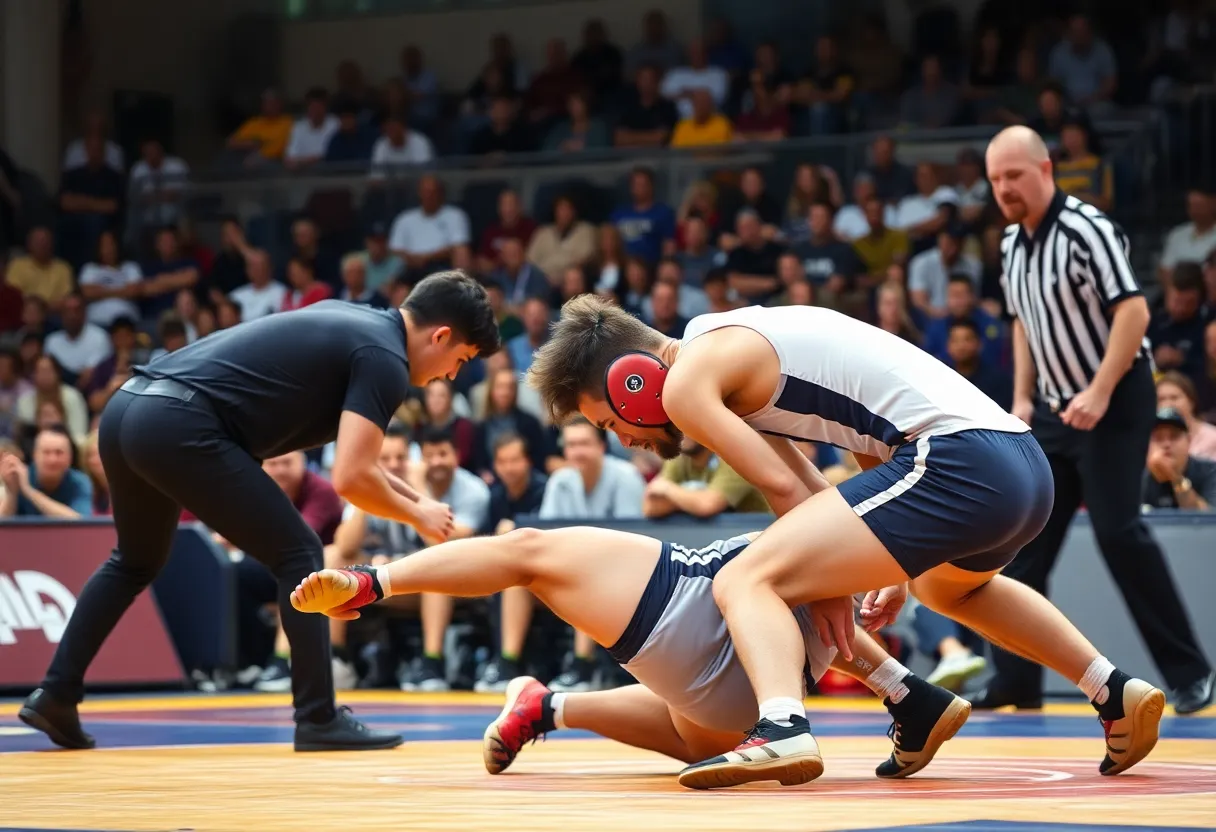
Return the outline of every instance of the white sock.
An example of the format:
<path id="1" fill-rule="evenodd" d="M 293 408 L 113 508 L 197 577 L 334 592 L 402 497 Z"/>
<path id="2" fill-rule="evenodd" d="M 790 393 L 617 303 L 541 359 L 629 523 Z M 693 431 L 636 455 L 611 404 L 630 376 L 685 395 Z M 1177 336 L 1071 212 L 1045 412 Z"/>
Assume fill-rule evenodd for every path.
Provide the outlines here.
<path id="1" fill-rule="evenodd" d="M 1106 684 L 1116 667 L 1104 656 L 1100 656 L 1094 659 L 1077 684 L 1089 700 L 1099 705 L 1105 704 L 1110 692 Z"/>
<path id="2" fill-rule="evenodd" d="M 384 599 L 392 596 L 391 578 L 388 565 L 376 566 L 377 579 L 383 594 Z"/>
<path id="3" fill-rule="evenodd" d="M 889 698 L 893 704 L 901 702 L 909 692 L 909 688 L 901 681 L 911 672 L 894 658 L 888 658 L 867 677 L 866 684 L 881 698 L 885 699 Z"/>
<path id="4" fill-rule="evenodd" d="M 564 692 L 558 692 L 551 695 L 550 703 L 554 713 L 554 724 L 557 729 L 564 729 L 567 727 L 564 721 L 564 705 L 568 694 Z"/>
<path id="5" fill-rule="evenodd" d="M 790 727 L 792 723 L 790 717 L 795 716 L 805 718 L 805 708 L 801 700 L 793 698 L 779 698 L 768 699 L 759 705 L 759 716 L 761 720 L 767 719 L 783 727 Z"/>

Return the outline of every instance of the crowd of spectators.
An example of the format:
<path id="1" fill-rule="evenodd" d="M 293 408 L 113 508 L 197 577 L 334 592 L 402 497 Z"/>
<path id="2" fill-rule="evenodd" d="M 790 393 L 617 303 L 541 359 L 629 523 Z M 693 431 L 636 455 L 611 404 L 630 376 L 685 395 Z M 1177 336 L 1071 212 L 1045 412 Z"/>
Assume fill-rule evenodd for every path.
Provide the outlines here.
<path id="1" fill-rule="evenodd" d="M 225 219 L 216 247 L 197 240 L 181 207 L 190 170 L 151 140 L 131 170 L 97 120 L 66 150 L 56 223 L 30 227 L 22 250 L 0 264 L 0 515 L 69 518 L 108 514 L 106 478 L 97 451 L 96 417 L 134 367 L 241 323 L 331 299 L 388 308 L 400 305 L 419 278 L 442 267 L 464 268 L 484 281 L 498 312 L 504 350 L 468 365 L 457 378 L 416 391 L 385 440 L 381 464 L 454 508 L 456 537 L 505 533 L 521 514 L 575 521 L 766 511 L 762 496 L 707 450 L 690 443 L 671 463 L 628 450 L 587 422 L 553 426 L 522 379 L 564 301 L 589 291 L 609 297 L 665 334 L 680 338 L 690 317 L 754 304 L 824 306 L 868 321 L 924 348 L 1007 408 L 1012 395 L 1009 331 L 1000 286 L 1002 220 L 991 199 L 979 149 L 963 148 L 954 164 L 901 165 L 892 136 L 875 139 L 864 171 L 845 184 L 831 167 L 804 162 L 787 185 L 754 166 L 693 182 L 678 204 L 664 204 L 651 170 L 640 166 L 629 175 L 627 194 L 600 222 L 588 221 L 579 195 L 561 193 L 534 219 L 513 190 L 500 191 L 493 219 L 476 225 L 433 174 L 417 177 L 417 206 L 368 223 L 359 239 L 336 246 L 308 211 L 291 222 L 289 250 L 277 255 L 237 218 Z M 867 94 L 881 101 L 881 80 L 852 74 L 835 38 L 818 40 L 815 71 L 801 79 L 788 76 L 769 43 L 757 48 L 753 61 L 720 30 L 684 50 L 667 34 L 661 13 L 651 13 L 645 43 L 623 55 L 592 22 L 583 48 L 569 59 L 561 42 L 550 44 L 548 68 L 531 79 L 503 37 L 460 112 L 471 151 L 516 152 L 544 145 L 567 154 L 602 145 L 686 145 L 850 129 Z M 962 118 L 1032 123 L 1054 148 L 1059 188 L 1103 207 L 1117 198 L 1092 125 L 1115 91 L 1113 63 L 1082 17 L 1074 17 L 1047 62 L 1058 83 L 1039 83 L 1039 50 L 1026 46 L 1008 58 L 1003 29 L 981 28 L 974 62 L 955 66 L 936 54 L 924 55 L 921 83 L 896 98 L 901 122 L 943 127 Z M 1167 234 L 1154 280 L 1162 289 L 1149 334 L 1159 371 L 1159 415 L 1144 473 L 1144 506 L 1208 510 L 1216 501 L 1216 264 L 1216 190 L 1198 183 L 1187 196 L 1188 221 Z M 440 112 L 434 79 L 413 47 L 403 55 L 404 75 L 378 97 L 349 62 L 339 70 L 339 96 L 310 93 L 304 118 L 293 120 L 274 93 L 229 142 L 245 163 L 303 169 L 322 160 L 368 162 L 374 178 L 387 166 L 429 162 Z M 366 650 L 349 649 L 345 621 L 332 623 L 339 686 L 397 684 L 408 690 L 442 690 L 455 682 L 490 691 L 552 657 L 536 645 L 538 628 L 553 628 L 521 588 L 484 605 L 425 595 L 389 620 L 420 621 L 420 637 L 373 639 Z M 330 565 L 403 557 L 424 545 L 412 530 L 342 505 L 326 478 L 332 447 L 264 463 L 323 540 Z M 266 624 L 274 583 L 256 562 L 232 551 L 240 565 L 244 680 L 263 690 L 289 690 L 287 640 Z M 939 681 L 983 665 L 956 631 L 924 614 L 922 648 L 939 660 Z M 589 640 L 575 632 L 563 665 L 548 668 L 556 689 L 582 690 L 611 682 Z M 472 671 L 452 641 L 453 624 L 488 627 L 493 645 Z M 857 472 L 852 456 L 826 445 L 804 449 L 835 483 Z M 862 44 L 867 72 L 899 78 L 878 30 L 869 26 Z M 147 233 L 134 240 L 122 224 L 135 211 Z M 625 102 L 611 120 L 603 114 L 607 101 Z"/>

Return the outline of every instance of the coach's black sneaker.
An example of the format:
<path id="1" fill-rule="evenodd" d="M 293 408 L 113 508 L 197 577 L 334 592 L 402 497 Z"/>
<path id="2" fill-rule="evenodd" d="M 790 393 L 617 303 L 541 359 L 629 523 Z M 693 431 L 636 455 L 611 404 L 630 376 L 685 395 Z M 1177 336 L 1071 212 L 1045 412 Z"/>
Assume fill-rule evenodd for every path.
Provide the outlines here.
<path id="1" fill-rule="evenodd" d="M 500 657 L 487 663 L 474 685 L 474 691 L 480 693 L 500 693 L 506 691 L 509 683 L 512 679 L 520 676 L 520 669 L 517 662 L 504 657 Z"/>
<path id="2" fill-rule="evenodd" d="M 343 706 L 338 708 L 333 719 L 326 723 L 298 723 L 295 728 L 294 750 L 298 752 L 378 750 L 395 748 L 404 742 L 403 736 L 389 732 L 373 730 L 354 718 L 349 707 Z"/>
<path id="3" fill-rule="evenodd" d="M 790 715 L 791 726 L 785 727 L 767 719 L 759 720 L 742 743 L 730 752 L 689 766 L 679 773 L 678 780 L 680 785 L 693 789 L 712 789 L 739 785 L 751 782 L 775 780 L 786 786 L 799 785 L 818 778 L 824 771 L 822 758 L 816 741 L 810 732 L 808 721 L 802 716 Z"/>
<path id="4" fill-rule="evenodd" d="M 76 705 L 55 700 L 44 689 L 38 688 L 26 699 L 18 713 L 19 719 L 27 725 L 47 735 L 50 740 L 63 748 L 80 750 L 95 748 L 95 738 L 83 730 Z"/>
<path id="5" fill-rule="evenodd" d="M 893 721 L 888 734 L 895 745 L 891 756 L 876 768 L 876 776 L 886 779 L 904 778 L 918 772 L 930 763 L 941 746 L 958 732 L 968 719 L 972 708 L 971 703 L 938 686 L 933 685 L 909 673 L 901 681 L 910 691 L 898 704 L 888 698 L 883 701 Z"/>
<path id="6" fill-rule="evenodd" d="M 1114 775 L 1126 770 L 1146 757 L 1156 745 L 1159 735 L 1159 726 L 1165 706 L 1165 693 L 1142 680 L 1131 677 L 1116 668 L 1111 674 L 1098 698 L 1092 701 L 1103 727 L 1106 738 L 1106 754 L 1098 769 L 1102 775 Z"/>
<path id="7" fill-rule="evenodd" d="M 1021 696 L 1010 694 L 990 685 L 969 700 L 973 709 L 978 710 L 993 710 L 1005 707 L 1013 707 L 1019 710 L 1041 710 L 1043 705 L 1042 696 Z"/>
<path id="8" fill-rule="evenodd" d="M 549 688 L 555 692 L 588 692 L 596 689 L 594 681 L 595 673 L 595 666 L 592 659 L 574 656 L 566 670 L 561 674 L 550 681 Z"/>
<path id="9" fill-rule="evenodd" d="M 1188 715 L 1196 713 L 1207 707 L 1212 703 L 1216 689 L 1216 672 L 1212 672 L 1189 685 L 1183 686 L 1173 692 L 1172 700 L 1176 714 L 1181 715 Z"/>

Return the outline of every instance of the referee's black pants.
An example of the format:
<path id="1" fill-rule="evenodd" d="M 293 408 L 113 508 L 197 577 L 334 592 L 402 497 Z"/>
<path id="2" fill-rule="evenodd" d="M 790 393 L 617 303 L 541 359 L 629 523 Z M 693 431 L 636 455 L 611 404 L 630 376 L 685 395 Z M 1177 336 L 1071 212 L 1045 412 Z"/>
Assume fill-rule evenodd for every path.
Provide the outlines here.
<path id="1" fill-rule="evenodd" d="M 323 616 L 300 613 L 291 606 L 288 595 L 303 578 L 322 567 L 322 543 L 279 487 L 262 469 L 260 463 L 235 443 L 204 396 L 193 395 L 176 384 L 159 384 L 138 394 L 118 390 L 103 412 L 99 429 L 99 449 L 110 490 L 118 544 L 112 555 L 85 585 L 42 685 L 52 697 L 70 703 L 83 699 L 85 672 L 107 637 L 138 594 L 152 582 L 167 561 L 183 506 L 248 555 L 264 563 L 277 578 L 281 620 L 292 647 L 292 686 L 296 722 L 326 723 L 335 716 L 328 622 Z"/>
<path id="2" fill-rule="evenodd" d="M 1191 624 L 1161 550 L 1140 514 L 1142 474 L 1155 417 L 1156 392 L 1149 363 L 1140 359 L 1117 385 L 1105 416 L 1091 432 L 1067 427 L 1047 404 L 1037 400 L 1031 427 L 1049 460 L 1055 481 L 1055 504 L 1045 529 L 1002 572 L 1045 594 L 1049 576 L 1076 510 L 1082 502 L 1087 508 L 1100 551 L 1161 674 L 1171 688 L 1177 689 L 1205 676 L 1211 671 L 1192 631 Z M 1039 699 L 1042 695 L 1042 668 L 994 647 L 997 675 L 989 688 L 995 695 L 1012 700 Z"/>

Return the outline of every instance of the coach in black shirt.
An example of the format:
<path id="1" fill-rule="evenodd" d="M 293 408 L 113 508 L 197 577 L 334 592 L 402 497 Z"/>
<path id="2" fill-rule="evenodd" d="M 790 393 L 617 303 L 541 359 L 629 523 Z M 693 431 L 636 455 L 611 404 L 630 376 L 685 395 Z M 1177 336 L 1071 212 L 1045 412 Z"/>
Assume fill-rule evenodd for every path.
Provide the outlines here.
<path id="1" fill-rule="evenodd" d="M 149 585 L 166 561 L 182 507 L 244 552 L 265 564 L 278 579 L 280 616 L 291 645 L 296 751 L 391 748 L 402 741 L 398 735 L 371 731 L 335 706 L 327 620 L 295 611 L 288 596 L 303 578 L 322 567 L 322 544 L 280 488 L 261 468 L 261 460 L 338 441 L 332 484 L 344 499 L 369 514 L 412 525 L 430 540 L 444 540 L 453 528 L 451 508 L 421 495 L 378 465 L 387 424 L 413 385 L 453 376 L 466 361 L 499 348 L 496 320 L 483 288 L 464 273 L 447 271 L 420 281 L 401 309 L 384 311 L 333 300 L 218 332 L 139 368 L 107 404 L 99 426 L 99 450 L 109 483 L 118 542 L 115 552 L 84 587 L 43 683 L 19 712 L 20 718 L 66 748 L 90 748 L 95 742 L 81 728 L 76 708 L 84 694 L 84 676 L 101 645 L 139 592 Z"/>
<path id="2" fill-rule="evenodd" d="M 1199 647 L 1161 551 L 1140 514 L 1142 473 L 1155 418 L 1155 393 L 1146 338 L 1150 313 L 1129 261 L 1127 237 L 1100 210 L 1056 190 L 1048 151 L 1040 136 L 1024 126 L 999 133 L 987 151 L 988 172 L 998 204 L 1011 224 L 1002 241 L 1005 298 L 1014 319 L 1014 414 L 1030 424 L 1050 462 L 1055 480 L 1055 504 L 1044 531 L 1020 552 L 1004 573 L 1042 592 L 1077 507 L 1085 503 L 1099 547 L 1160 672 L 1173 691 L 1175 710 L 1181 714 L 1197 712 L 1213 699 L 1213 672 Z M 976 705 L 1038 707 L 1043 694 L 1040 668 L 997 650 L 997 676 Z"/>

